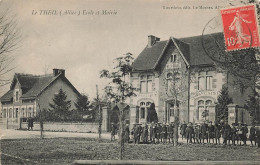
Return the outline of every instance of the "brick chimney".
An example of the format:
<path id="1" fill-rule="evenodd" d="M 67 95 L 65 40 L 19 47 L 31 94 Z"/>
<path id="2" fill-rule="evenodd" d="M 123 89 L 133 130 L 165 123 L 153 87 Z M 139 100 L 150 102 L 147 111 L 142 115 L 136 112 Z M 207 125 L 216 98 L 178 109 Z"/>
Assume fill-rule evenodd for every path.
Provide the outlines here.
<path id="1" fill-rule="evenodd" d="M 148 47 L 152 47 L 157 41 L 160 41 L 160 38 L 156 37 L 152 35 L 149 35 L 148 38 Z"/>
<path id="2" fill-rule="evenodd" d="M 63 69 L 53 69 L 53 75 L 56 76 L 60 74 L 63 74 L 61 75 L 65 76 L 65 70 Z"/>

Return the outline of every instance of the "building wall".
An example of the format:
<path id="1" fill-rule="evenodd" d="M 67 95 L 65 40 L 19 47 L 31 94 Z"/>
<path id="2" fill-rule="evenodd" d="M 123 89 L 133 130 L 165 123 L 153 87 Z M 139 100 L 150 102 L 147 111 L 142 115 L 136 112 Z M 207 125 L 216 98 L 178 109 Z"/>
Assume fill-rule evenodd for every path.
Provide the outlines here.
<path id="1" fill-rule="evenodd" d="M 60 78 L 59 78 L 49 87 L 41 94 L 37 100 L 37 111 L 39 111 L 38 102 L 40 105 L 41 109 L 45 109 L 48 110 L 49 108 L 49 103 L 53 103 L 52 99 L 53 99 L 55 94 L 58 94 L 60 89 L 61 89 L 66 92 L 67 98 L 67 100 L 71 100 L 71 110 L 76 108 L 75 107 L 74 102 L 76 102 L 78 96 L 69 85 L 68 85 Z"/>
<path id="2" fill-rule="evenodd" d="M 179 52 L 175 47 L 171 46 L 165 51 L 165 56 L 163 60 L 161 61 L 160 65 L 165 67 L 161 67 L 161 73 L 159 82 L 160 86 L 159 89 L 160 93 L 159 98 L 159 120 L 164 123 L 167 122 L 173 122 L 174 120 L 174 116 L 178 116 L 180 121 L 188 121 L 188 93 L 189 89 L 188 82 L 188 73 L 187 66 L 184 60 Z M 176 71 L 180 72 L 180 83 L 173 87 L 175 91 L 171 92 L 171 91 L 167 92 L 167 74 L 171 72 L 176 72 Z M 177 108 L 174 104 L 174 114 L 172 117 L 169 113 L 169 101 L 174 101 L 176 96 L 178 101 L 180 101 L 179 108 Z M 171 62 L 170 59 L 172 55 L 176 55 L 176 62 L 174 63 Z M 176 75 L 175 78 L 177 78 Z M 176 114 L 179 113 L 179 115 Z"/>
<path id="3" fill-rule="evenodd" d="M 190 95 L 190 116 L 189 121 L 194 122 L 201 122 L 205 119 L 202 117 L 202 108 L 199 108 L 199 106 L 203 106 L 203 105 L 199 105 L 199 102 L 202 101 L 204 102 L 204 109 L 206 109 L 206 106 L 208 107 L 216 105 L 217 101 L 217 98 L 224 83 L 225 85 L 226 81 L 226 73 L 220 71 L 213 67 L 207 66 L 209 67 L 200 67 L 192 68 L 191 70 L 191 74 Z M 213 86 L 209 89 L 201 89 L 198 87 L 199 83 L 199 74 L 205 74 L 205 83 L 207 83 L 206 76 L 205 72 L 211 72 L 208 76 L 212 76 L 212 80 L 211 85 Z M 206 100 L 207 101 L 211 101 L 211 105 L 206 105 Z M 210 109 L 212 109 L 214 114 L 214 108 L 216 107 L 214 107 Z"/>
<path id="4" fill-rule="evenodd" d="M 135 123 L 136 122 L 136 118 L 139 118 L 139 123 L 145 123 L 147 118 L 141 119 L 141 112 L 140 107 L 141 102 L 146 102 L 144 103 L 150 102 L 155 104 L 155 107 L 158 114 L 158 102 L 159 94 L 158 96 L 159 86 L 159 78 L 157 73 L 155 72 L 151 72 L 147 71 L 149 72 L 136 72 L 132 74 L 131 78 L 131 82 L 136 89 L 137 87 L 137 91 L 135 92 L 136 96 L 135 97 L 131 97 L 130 102 L 130 103 L 132 106 L 130 112 L 130 121 L 131 123 Z M 152 91 L 150 92 L 143 92 L 143 94 L 140 90 L 141 83 L 140 82 L 140 77 L 143 76 L 149 76 L 147 75 L 152 75 Z M 147 106 L 146 108 L 145 117 L 147 116 Z M 139 114 L 135 114 L 139 112 Z"/>
<path id="5" fill-rule="evenodd" d="M 68 85 L 60 78 L 59 78 L 36 99 L 28 100 L 22 102 L 22 100 L 16 101 L 15 96 L 15 91 L 19 91 L 19 96 L 21 96 L 20 92 L 21 90 L 19 82 L 15 87 L 14 94 L 14 99 L 13 103 L 8 104 L 4 104 L 2 105 L 1 114 L 2 114 L 1 118 L 7 118 L 8 116 L 8 121 L 10 122 L 14 122 L 19 123 L 20 118 L 35 117 L 39 111 L 39 104 L 42 110 L 43 109 L 49 109 L 49 103 L 53 103 L 52 100 L 55 94 L 57 94 L 61 88 L 62 90 L 66 92 L 67 98 L 67 100 L 71 100 L 71 110 L 76 108 L 75 107 L 74 102 L 75 102 L 78 96 L 69 85 Z"/>

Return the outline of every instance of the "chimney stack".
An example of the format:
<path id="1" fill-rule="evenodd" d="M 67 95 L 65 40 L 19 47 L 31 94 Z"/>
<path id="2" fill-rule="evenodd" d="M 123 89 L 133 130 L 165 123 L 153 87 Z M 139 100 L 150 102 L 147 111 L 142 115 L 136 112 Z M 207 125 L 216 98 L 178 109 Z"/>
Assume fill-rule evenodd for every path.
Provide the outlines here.
<path id="1" fill-rule="evenodd" d="M 160 41 L 160 38 L 156 37 L 152 35 L 149 35 L 148 38 L 148 47 L 152 47 L 157 41 Z"/>
<path id="2" fill-rule="evenodd" d="M 53 75 L 56 76 L 60 74 L 63 74 L 61 75 L 65 76 L 65 70 L 63 69 L 53 69 Z"/>

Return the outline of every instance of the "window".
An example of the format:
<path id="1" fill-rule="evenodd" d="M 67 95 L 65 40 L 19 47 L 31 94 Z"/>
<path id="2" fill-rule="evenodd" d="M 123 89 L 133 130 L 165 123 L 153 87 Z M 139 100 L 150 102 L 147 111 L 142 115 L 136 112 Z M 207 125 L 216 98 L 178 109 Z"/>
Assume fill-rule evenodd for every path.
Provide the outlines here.
<path id="1" fill-rule="evenodd" d="M 213 80 L 212 82 L 213 77 L 213 73 L 212 71 L 208 71 L 206 72 L 199 72 L 198 75 L 198 90 L 211 90 L 212 88 Z"/>
<path id="2" fill-rule="evenodd" d="M 141 118 L 144 119 L 145 117 L 145 108 L 143 107 L 141 107 Z"/>
<path id="3" fill-rule="evenodd" d="M 140 105 L 140 117 L 141 119 L 145 119 L 147 115 L 147 112 L 152 103 L 148 101 L 149 102 L 141 102 Z"/>
<path id="4" fill-rule="evenodd" d="M 140 78 L 140 89 L 141 93 L 147 93 L 147 92 L 149 93 L 153 91 L 153 77 L 152 75 L 148 75 L 146 76 L 142 75 Z"/>
<path id="5" fill-rule="evenodd" d="M 209 110 L 209 106 L 213 103 L 212 102 L 211 100 L 207 100 L 205 105 L 205 109 L 208 110 Z"/>
<path id="6" fill-rule="evenodd" d="M 18 118 L 18 108 L 16 108 L 15 115 L 16 118 Z"/>
<path id="7" fill-rule="evenodd" d="M 169 110 L 170 116 L 174 116 L 174 104 L 170 104 L 169 106 Z"/>
<path id="8" fill-rule="evenodd" d="M 145 102 L 141 102 L 140 105 L 141 109 L 140 107 L 140 114 L 141 112 L 140 116 L 142 120 L 143 119 L 145 118 L 145 113 L 146 103 Z"/>
<path id="9" fill-rule="evenodd" d="M 167 76 L 167 90 L 170 90 L 172 85 L 172 82 L 171 84 L 172 81 L 171 82 L 172 79 L 172 73 L 168 73 Z"/>
<path id="10" fill-rule="evenodd" d="M 17 90 L 15 95 L 16 101 L 18 101 L 18 97 L 19 93 Z"/>
<path id="11" fill-rule="evenodd" d="M 207 90 L 211 90 L 212 88 L 212 81 L 213 75 L 212 77 L 213 73 L 212 71 L 208 71 L 207 73 L 206 71 L 206 88 Z"/>
<path id="12" fill-rule="evenodd" d="M 197 120 L 203 119 L 202 118 L 202 114 L 205 110 L 209 110 L 209 106 L 213 103 L 212 102 L 211 100 L 205 100 L 207 101 L 201 100 L 199 100 L 198 103 L 198 107 L 196 115 Z"/>
<path id="13" fill-rule="evenodd" d="M 9 111 L 9 118 L 12 118 L 12 108 L 10 108 Z"/>
<path id="14" fill-rule="evenodd" d="M 6 118 L 7 117 L 6 112 L 7 114 L 6 109 L 3 109 L 3 113 L 2 111 L 3 115 L 2 113 L 3 116 L 1 117 Z"/>
<path id="15" fill-rule="evenodd" d="M 177 62 L 177 55 L 176 54 L 172 54 L 170 60 L 171 63 L 173 63 Z"/>
<path id="16" fill-rule="evenodd" d="M 26 117 L 24 115 L 24 107 L 23 109 L 22 107 L 21 112 L 22 117 Z"/>
<path id="17" fill-rule="evenodd" d="M 198 81 L 198 89 L 201 90 L 205 90 L 205 79 L 204 74 L 200 72 L 199 74 Z"/>
<path id="18" fill-rule="evenodd" d="M 147 76 L 147 92 L 152 92 L 152 76 Z"/>

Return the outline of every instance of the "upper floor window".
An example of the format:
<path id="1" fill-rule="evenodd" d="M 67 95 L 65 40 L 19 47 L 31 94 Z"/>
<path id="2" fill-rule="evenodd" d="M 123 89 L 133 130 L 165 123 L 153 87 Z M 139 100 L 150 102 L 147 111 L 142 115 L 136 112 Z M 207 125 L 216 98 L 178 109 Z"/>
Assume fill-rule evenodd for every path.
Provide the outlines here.
<path id="1" fill-rule="evenodd" d="M 16 90 L 15 95 L 16 101 L 19 101 L 19 92 L 17 91 Z"/>
<path id="2" fill-rule="evenodd" d="M 198 75 L 198 90 L 211 90 L 212 88 L 213 80 L 212 82 L 213 77 L 213 73 L 212 71 L 208 71 L 206 72 L 199 72 Z"/>
<path id="3" fill-rule="evenodd" d="M 170 82 L 172 82 L 172 73 L 168 73 L 166 77 L 167 79 L 167 90 L 170 90 L 172 85 L 174 85 Z"/>
<path id="4" fill-rule="evenodd" d="M 152 90 L 153 76 L 151 75 L 142 75 L 140 78 L 140 89 L 141 93 L 147 93 L 152 92 Z"/>
<path id="5" fill-rule="evenodd" d="M 176 63 L 177 61 L 177 55 L 176 54 L 172 54 L 170 60 L 171 63 Z"/>

